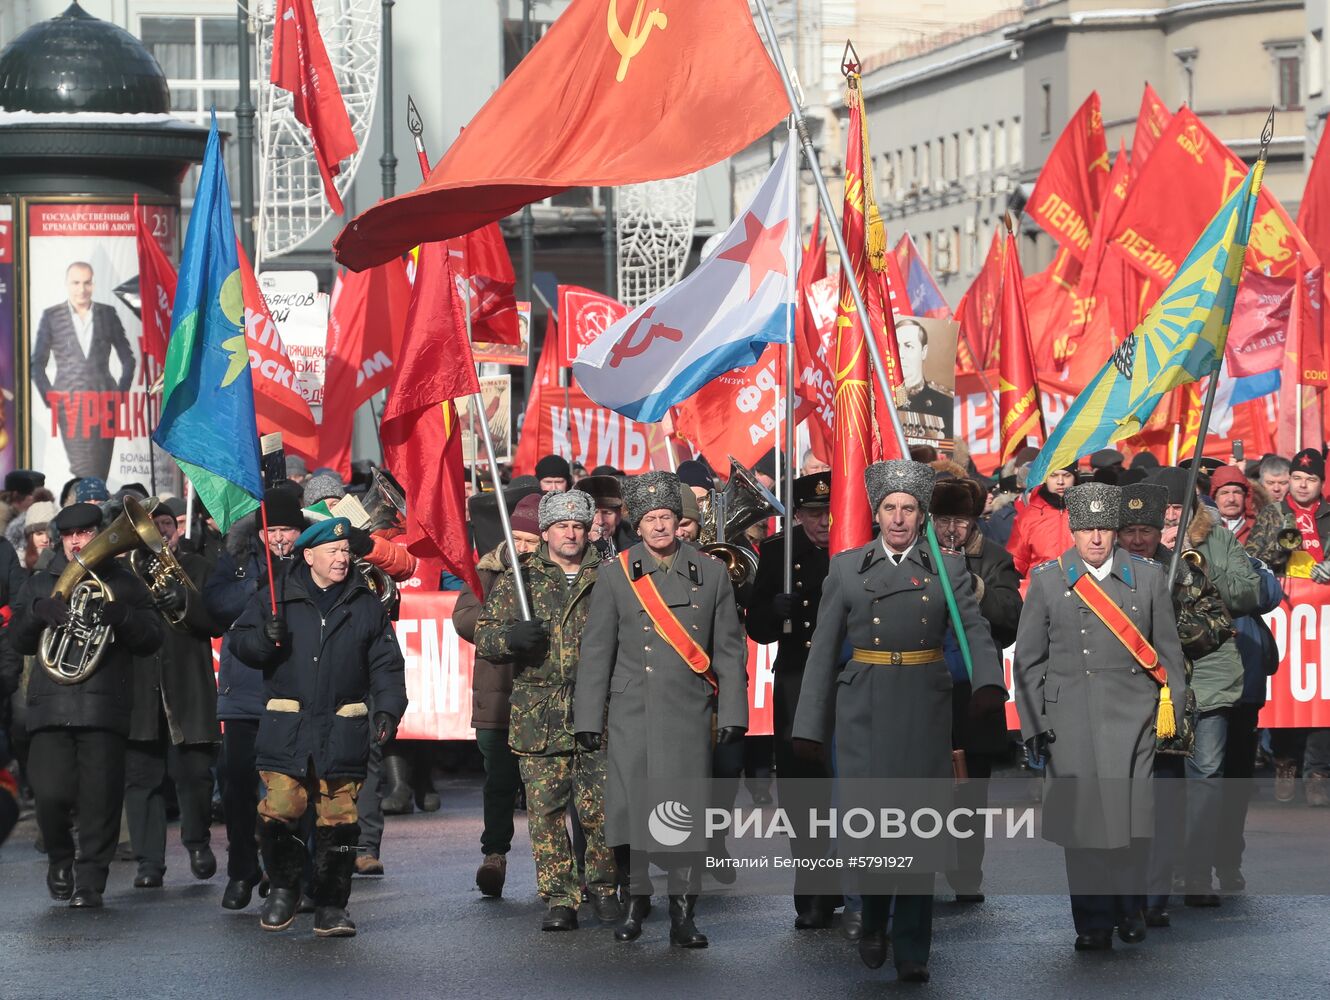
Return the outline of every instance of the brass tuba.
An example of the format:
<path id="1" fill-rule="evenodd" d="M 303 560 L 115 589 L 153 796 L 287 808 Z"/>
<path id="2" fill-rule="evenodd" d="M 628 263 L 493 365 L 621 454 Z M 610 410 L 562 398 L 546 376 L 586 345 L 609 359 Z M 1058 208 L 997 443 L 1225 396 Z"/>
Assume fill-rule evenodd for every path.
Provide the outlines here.
<path id="1" fill-rule="evenodd" d="M 131 552 L 130 565 L 155 597 L 161 597 L 173 580 L 192 590 L 197 589 L 172 554 L 166 542 L 143 507 L 132 497 L 125 497 L 123 512 L 72 559 L 59 577 L 51 595 L 68 601 L 70 616 L 65 625 L 43 630 L 38 655 L 41 667 L 55 684 L 70 685 L 84 682 L 98 669 L 113 638 L 112 627 L 103 620 L 102 608 L 116 597 L 95 572 L 96 567 L 122 554 Z M 168 618 L 174 625 L 183 619 L 183 612 Z"/>
<path id="2" fill-rule="evenodd" d="M 724 491 L 714 491 L 698 500 L 701 523 L 698 542 L 702 551 L 718 559 L 725 564 L 736 594 L 750 586 L 756 575 L 758 562 L 756 554 L 743 538 L 743 532 L 749 527 L 771 516 L 785 516 L 785 511 L 779 500 L 757 480 L 753 473 L 731 457 L 730 477 Z"/>
<path id="3" fill-rule="evenodd" d="M 355 568 L 361 575 L 368 588 L 377 598 L 382 606 L 390 611 L 395 607 L 399 599 L 399 589 L 397 583 L 380 568 L 364 560 L 356 560 L 354 564 Z"/>

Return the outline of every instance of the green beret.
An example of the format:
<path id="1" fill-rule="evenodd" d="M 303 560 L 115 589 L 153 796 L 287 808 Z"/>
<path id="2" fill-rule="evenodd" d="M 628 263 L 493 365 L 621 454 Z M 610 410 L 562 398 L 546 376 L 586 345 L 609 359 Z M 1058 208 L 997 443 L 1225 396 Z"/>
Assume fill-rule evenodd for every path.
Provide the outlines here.
<path id="1" fill-rule="evenodd" d="M 351 524 L 347 518 L 341 517 L 336 517 L 320 521 L 305 529 L 297 538 L 295 548 L 300 549 L 311 548 L 340 541 L 348 541 L 350 536 Z"/>

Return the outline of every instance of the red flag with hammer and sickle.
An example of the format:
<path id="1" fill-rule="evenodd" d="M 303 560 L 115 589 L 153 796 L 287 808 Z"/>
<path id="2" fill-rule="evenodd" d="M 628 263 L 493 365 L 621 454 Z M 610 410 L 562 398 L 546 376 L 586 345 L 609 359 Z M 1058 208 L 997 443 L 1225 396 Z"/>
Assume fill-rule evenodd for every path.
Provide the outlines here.
<path id="1" fill-rule="evenodd" d="M 680 176 L 721 161 L 766 134 L 790 109 L 778 74 L 756 32 L 746 0 L 574 0 L 483 107 L 417 190 L 385 201 L 360 214 L 336 239 L 337 258 L 355 271 L 408 251 L 414 244 L 461 235 L 570 187 L 623 185 Z"/>

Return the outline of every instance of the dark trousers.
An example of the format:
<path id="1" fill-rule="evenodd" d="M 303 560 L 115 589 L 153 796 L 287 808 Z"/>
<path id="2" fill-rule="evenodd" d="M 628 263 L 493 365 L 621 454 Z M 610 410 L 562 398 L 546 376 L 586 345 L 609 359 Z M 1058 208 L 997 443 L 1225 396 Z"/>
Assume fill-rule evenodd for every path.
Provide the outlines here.
<path id="1" fill-rule="evenodd" d="M 1169 905 L 1175 873 L 1180 871 L 1186 833 L 1188 791 L 1189 787 L 1186 781 L 1186 759 L 1182 755 L 1156 753 L 1154 760 L 1153 798 L 1155 829 L 1150 845 L 1147 873 L 1147 906 L 1165 908 Z"/>
<path id="2" fill-rule="evenodd" d="M 1231 710 L 1223 767 L 1224 779 L 1214 859 L 1215 868 L 1220 872 L 1235 871 L 1240 868 L 1245 845 L 1244 830 L 1254 785 L 1253 778 L 1259 733 L 1257 719 L 1262 706 L 1256 704 L 1238 703 Z"/>
<path id="3" fill-rule="evenodd" d="M 224 729 L 219 766 L 223 791 L 223 810 L 227 829 L 228 847 L 227 875 L 233 879 L 258 879 L 259 862 L 256 838 L 259 789 L 255 744 L 259 725 L 257 720 L 226 720 Z"/>
<path id="4" fill-rule="evenodd" d="M 807 820 L 810 809 L 815 809 L 819 815 L 825 815 L 832 803 L 830 771 L 822 760 L 809 760 L 795 754 L 793 741 L 777 738 L 774 742 L 777 794 L 795 835 L 789 842 L 791 857 L 795 859 L 815 859 L 831 857 L 833 840 L 828 836 L 812 837 Z M 812 891 L 809 884 L 817 881 L 818 876 L 810 869 L 795 868 L 794 901 L 796 912 L 802 914 L 809 909 L 818 893 Z"/>
<path id="5" fill-rule="evenodd" d="M 125 786 L 125 737 L 106 730 L 80 728 L 43 729 L 32 734 L 30 742 L 29 776 L 36 800 L 36 818 L 43 837 L 50 866 L 63 868 L 74 862 L 75 881 L 78 886 L 104 891 L 111 861 L 118 841 Z M 77 811 L 77 858 L 73 826 Z"/>
<path id="6" fill-rule="evenodd" d="M 1114 849 L 1065 848 L 1065 859 L 1074 924 L 1078 934 L 1112 930 L 1124 918 L 1138 915 L 1145 906 L 1145 889 L 1150 840 L 1145 838 L 1134 838 L 1129 847 Z"/>
<path id="7" fill-rule="evenodd" d="M 369 855 L 375 858 L 380 857 L 385 821 L 382 809 L 383 787 L 383 746 L 375 739 L 371 739 L 365 780 L 362 785 L 357 800 L 360 830 L 359 846 Z"/>
<path id="8" fill-rule="evenodd" d="M 180 834 L 182 843 L 189 851 L 209 847 L 213 779 L 211 770 L 215 751 L 214 744 L 186 744 L 170 746 L 164 732 L 154 741 L 128 741 L 125 758 L 125 809 L 131 843 L 140 871 L 165 873 L 166 817 L 165 782 L 168 770 L 175 784 L 180 811 Z"/>
<path id="9" fill-rule="evenodd" d="M 904 960 L 926 964 L 930 956 L 934 882 L 933 872 L 900 876 L 899 891 L 894 895 L 862 895 L 863 930 L 866 934 L 886 929 L 889 915 L 891 916 L 891 942 L 897 966 Z"/>
<path id="10" fill-rule="evenodd" d="M 964 807 L 975 811 L 975 815 L 957 822 L 957 829 L 969 831 L 974 835 L 956 840 L 957 869 L 947 872 L 947 882 L 957 894 L 979 894 L 983 883 L 983 863 L 986 849 L 985 820 L 977 811 L 988 807 L 990 782 L 992 771 L 992 757 L 987 754 L 966 752 L 966 770 L 970 780 L 956 785 L 954 799 L 956 807 Z"/>
<path id="11" fill-rule="evenodd" d="M 506 854 L 510 851 L 514 828 L 514 813 L 517 797 L 522 785 L 517 755 L 509 747 L 507 729 L 477 730 L 476 739 L 484 761 L 485 777 L 482 791 L 483 803 L 483 828 L 481 838 L 481 850 L 483 854 Z"/>

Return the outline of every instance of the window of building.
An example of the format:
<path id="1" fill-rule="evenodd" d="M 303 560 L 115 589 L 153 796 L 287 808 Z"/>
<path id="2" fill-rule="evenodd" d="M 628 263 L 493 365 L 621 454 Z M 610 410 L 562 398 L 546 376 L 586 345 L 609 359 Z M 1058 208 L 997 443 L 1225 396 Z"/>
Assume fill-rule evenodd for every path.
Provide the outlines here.
<path id="1" fill-rule="evenodd" d="M 210 123 L 211 110 L 216 109 L 219 130 L 230 134 L 234 140 L 224 143 L 224 162 L 232 184 L 233 199 L 238 198 L 239 144 L 234 138 L 237 132 L 235 109 L 239 102 L 238 73 L 239 45 L 237 23 L 235 17 L 178 16 L 180 17 L 144 16 L 139 19 L 140 39 L 167 75 L 172 114 L 206 128 Z M 182 200 L 186 208 L 192 205 L 198 171 L 197 167 L 191 169 L 182 186 Z M 250 100 L 257 103 L 257 91 L 252 91 Z"/>
<path id="2" fill-rule="evenodd" d="M 979 251 L 979 239 L 976 223 L 974 217 L 967 217 L 964 221 L 964 268 L 966 273 L 971 275 L 977 272 L 979 265 L 978 257 Z"/>
<path id="3" fill-rule="evenodd" d="M 964 135 L 962 155 L 963 163 L 963 176 L 968 178 L 974 176 L 976 172 L 976 138 L 974 129 L 968 129 Z"/>
<path id="4" fill-rule="evenodd" d="M 953 133 L 948 140 L 948 149 L 950 157 L 947 177 L 950 182 L 957 182 L 960 178 L 960 146 L 961 138 L 959 133 Z"/>
<path id="5" fill-rule="evenodd" d="M 936 263 L 933 233 L 924 233 L 924 246 L 920 248 L 922 254 L 929 270 L 936 273 Z"/>
<path id="6" fill-rule="evenodd" d="M 1041 82 L 1041 136 L 1049 136 L 1052 131 L 1052 119 L 1051 82 Z"/>
<path id="7" fill-rule="evenodd" d="M 1013 118 L 1008 130 L 1009 152 L 1009 162 L 1012 167 L 1019 169 L 1023 159 L 1023 151 L 1022 147 L 1023 137 L 1021 118 Z"/>
<path id="8" fill-rule="evenodd" d="M 1195 107 L 1195 65 L 1198 55 L 1198 51 L 1195 47 L 1186 49 L 1175 50 L 1173 54 L 1179 63 L 1181 74 L 1181 91 L 1184 97 L 1184 103 L 1189 107 Z"/>
<path id="9" fill-rule="evenodd" d="M 922 147 L 920 157 L 920 175 L 919 179 L 920 187 L 926 189 L 930 184 L 934 175 L 934 151 L 932 142 L 925 142 Z"/>
<path id="10" fill-rule="evenodd" d="M 992 131 L 989 126 L 983 126 L 980 131 L 979 154 L 979 169 L 981 173 L 989 173 L 993 166 L 993 160 Z"/>
<path id="11" fill-rule="evenodd" d="M 948 270 L 952 273 L 957 273 L 960 269 L 960 256 L 962 243 L 961 230 L 959 226 L 952 228 L 950 239 L 950 258 Z"/>
<path id="12" fill-rule="evenodd" d="M 999 171 L 1005 168 L 1007 161 L 1007 148 L 1006 127 L 1004 121 L 998 121 L 994 127 L 994 168 Z"/>
<path id="13" fill-rule="evenodd" d="M 1302 105 L 1302 44 L 1300 40 L 1285 41 L 1266 43 L 1266 49 L 1270 56 L 1274 72 L 1274 99 L 1277 107 L 1281 109 L 1299 109 Z"/>
<path id="14" fill-rule="evenodd" d="M 513 71 L 521 60 L 523 55 L 522 44 L 522 18 L 504 19 L 503 26 L 503 40 L 504 74 L 505 78 Z M 532 44 L 539 42 L 553 22 L 532 20 Z"/>
<path id="15" fill-rule="evenodd" d="M 907 191 L 917 185 L 919 180 L 919 152 L 917 146 L 910 146 L 907 159 L 908 167 L 904 177 L 904 183 Z"/>

